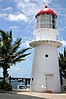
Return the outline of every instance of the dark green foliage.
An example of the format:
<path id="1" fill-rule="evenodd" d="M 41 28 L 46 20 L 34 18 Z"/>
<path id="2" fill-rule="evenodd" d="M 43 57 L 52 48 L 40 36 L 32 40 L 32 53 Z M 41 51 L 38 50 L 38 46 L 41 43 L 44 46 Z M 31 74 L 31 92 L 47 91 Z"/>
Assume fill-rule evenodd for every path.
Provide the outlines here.
<path id="1" fill-rule="evenodd" d="M 12 64 L 16 64 L 18 62 L 24 61 L 26 56 L 30 54 L 31 53 L 26 53 L 28 54 L 24 53 L 31 48 L 19 49 L 20 48 L 21 40 L 23 39 L 19 38 L 15 40 L 17 41 L 13 42 L 12 33 L 12 31 L 7 32 L 0 30 L 0 66 L 3 70 L 3 75 L 4 79 L 3 79 L 5 83 L 5 77 L 7 77 L 7 73 L 8 75 L 7 70 L 12 66 L 14 65 Z"/>
<path id="2" fill-rule="evenodd" d="M 62 55 L 62 53 L 59 53 L 59 61 L 60 73 L 61 76 L 66 79 L 66 49 L 64 47 L 64 51 Z"/>
<path id="3" fill-rule="evenodd" d="M 12 91 L 12 86 L 10 84 L 6 83 L 4 85 L 4 90 L 7 91 Z"/>
<path id="4" fill-rule="evenodd" d="M 5 82 L 0 82 L 0 90 L 8 91 L 12 91 L 12 86 L 9 84 Z"/>

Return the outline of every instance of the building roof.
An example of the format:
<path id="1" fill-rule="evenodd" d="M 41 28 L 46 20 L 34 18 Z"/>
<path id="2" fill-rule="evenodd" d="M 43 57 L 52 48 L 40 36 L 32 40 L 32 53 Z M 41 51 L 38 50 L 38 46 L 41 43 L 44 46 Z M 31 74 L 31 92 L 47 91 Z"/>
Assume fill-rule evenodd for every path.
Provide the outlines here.
<path id="1" fill-rule="evenodd" d="M 36 17 L 41 14 L 52 14 L 57 17 L 57 16 L 52 9 L 48 8 L 48 5 L 45 5 L 45 7 L 37 13 Z"/>

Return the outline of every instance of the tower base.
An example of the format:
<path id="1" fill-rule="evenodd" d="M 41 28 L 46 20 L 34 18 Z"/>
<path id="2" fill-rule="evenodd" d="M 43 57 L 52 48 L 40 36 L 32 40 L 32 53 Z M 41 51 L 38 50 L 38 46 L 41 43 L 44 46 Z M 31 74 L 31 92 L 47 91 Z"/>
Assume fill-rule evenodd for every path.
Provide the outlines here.
<path id="1" fill-rule="evenodd" d="M 55 42 L 55 46 L 53 42 L 49 43 L 48 42 L 44 43 L 45 42 L 38 42 L 41 43 L 35 46 L 33 45 L 35 47 L 34 58 L 33 63 L 32 74 L 31 89 L 33 91 L 38 92 L 42 92 L 48 90 L 49 92 L 49 90 L 53 92 L 60 92 L 60 82 L 59 67 L 58 59 L 57 46 L 58 46 L 57 42 Z"/>

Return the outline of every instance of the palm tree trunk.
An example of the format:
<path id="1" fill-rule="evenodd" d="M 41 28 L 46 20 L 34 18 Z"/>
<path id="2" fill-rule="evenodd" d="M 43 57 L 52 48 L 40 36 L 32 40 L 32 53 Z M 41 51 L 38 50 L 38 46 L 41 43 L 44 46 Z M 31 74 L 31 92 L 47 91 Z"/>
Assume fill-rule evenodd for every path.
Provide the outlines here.
<path id="1" fill-rule="evenodd" d="M 7 69 L 5 68 L 3 68 L 3 82 L 6 82 L 6 78 L 5 80 L 7 73 Z"/>

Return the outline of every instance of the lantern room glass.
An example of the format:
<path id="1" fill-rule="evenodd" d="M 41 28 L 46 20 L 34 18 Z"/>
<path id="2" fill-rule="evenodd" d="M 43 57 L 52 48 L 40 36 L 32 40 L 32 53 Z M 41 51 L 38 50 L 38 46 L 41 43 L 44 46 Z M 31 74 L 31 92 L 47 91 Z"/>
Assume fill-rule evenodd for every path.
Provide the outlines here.
<path id="1" fill-rule="evenodd" d="M 37 29 L 42 28 L 51 28 L 55 29 L 56 18 L 57 17 L 51 14 L 42 14 L 38 16 L 37 17 Z"/>

